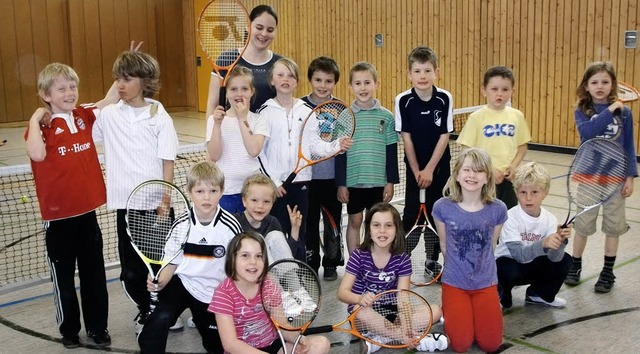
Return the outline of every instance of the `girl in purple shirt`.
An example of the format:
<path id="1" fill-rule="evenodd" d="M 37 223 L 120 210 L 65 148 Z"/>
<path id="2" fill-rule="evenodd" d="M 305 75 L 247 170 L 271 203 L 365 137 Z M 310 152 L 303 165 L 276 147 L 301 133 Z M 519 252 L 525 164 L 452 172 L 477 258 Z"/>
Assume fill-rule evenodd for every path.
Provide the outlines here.
<path id="1" fill-rule="evenodd" d="M 408 289 L 410 285 L 410 276 L 412 271 L 411 260 L 404 251 L 404 237 L 400 215 L 394 207 L 387 203 L 377 203 L 368 212 L 365 219 L 365 230 L 364 241 L 351 255 L 346 266 L 346 270 L 338 290 L 338 300 L 348 304 L 348 312 L 353 312 L 357 306 L 365 307 L 358 313 L 358 319 L 365 321 L 388 321 L 378 314 L 372 306 L 377 294 L 391 289 Z M 372 336 L 377 336 L 376 341 L 384 342 L 385 338 L 380 336 L 394 337 L 389 340 L 400 340 L 421 351 L 428 351 L 447 349 L 447 338 L 443 335 L 428 335 L 417 344 L 410 338 L 403 338 L 403 334 L 396 322 L 387 324 L 388 333 L 372 333 Z M 432 304 L 433 321 L 438 321 L 442 313 L 440 307 Z M 379 346 L 367 342 L 369 353 L 378 350 Z M 423 319 L 427 316 L 426 309 L 424 313 L 418 313 Z M 396 324 L 399 331 L 392 330 Z"/>

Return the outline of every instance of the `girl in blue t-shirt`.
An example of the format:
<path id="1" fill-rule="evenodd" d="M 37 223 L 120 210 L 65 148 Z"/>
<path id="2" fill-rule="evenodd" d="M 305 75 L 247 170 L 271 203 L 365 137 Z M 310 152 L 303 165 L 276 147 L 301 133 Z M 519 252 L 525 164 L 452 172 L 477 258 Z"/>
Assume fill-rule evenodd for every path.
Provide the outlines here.
<path id="1" fill-rule="evenodd" d="M 363 243 L 351 254 L 346 266 L 346 270 L 338 290 L 338 300 L 348 304 L 348 312 L 353 312 L 357 306 L 365 307 L 358 313 L 357 319 L 364 322 L 381 321 L 390 321 L 377 313 L 373 305 L 376 294 L 393 289 L 408 289 L 410 285 L 410 277 L 412 270 L 410 257 L 404 252 L 404 238 L 400 214 L 392 205 L 382 202 L 374 205 L 367 213 L 365 220 L 365 234 Z M 386 323 L 387 332 L 383 333 L 369 333 L 379 342 L 399 340 L 421 351 L 444 350 L 447 346 L 447 338 L 443 335 L 428 335 L 417 344 L 413 343 L 412 338 L 405 338 L 396 319 L 393 323 Z M 440 320 L 442 313 L 440 307 L 432 304 L 433 322 Z M 426 320 L 428 310 L 418 312 L 414 322 Z M 376 345 L 366 342 L 370 353 L 380 348 Z"/>
<path id="2" fill-rule="evenodd" d="M 481 148 L 471 148 L 463 151 L 456 162 L 444 191 L 445 197 L 438 200 L 433 206 L 433 215 L 440 240 L 440 246 L 445 258 L 445 264 L 442 276 L 442 306 L 443 314 L 446 318 L 445 331 L 451 342 L 451 349 L 455 352 L 467 352 L 475 340 L 482 350 L 488 352 L 496 351 L 502 343 L 502 335 L 503 323 L 497 288 L 497 271 L 494 256 L 494 249 L 503 224 L 507 218 L 507 209 L 504 203 L 496 198 L 496 190 L 492 165 L 489 155 Z"/>

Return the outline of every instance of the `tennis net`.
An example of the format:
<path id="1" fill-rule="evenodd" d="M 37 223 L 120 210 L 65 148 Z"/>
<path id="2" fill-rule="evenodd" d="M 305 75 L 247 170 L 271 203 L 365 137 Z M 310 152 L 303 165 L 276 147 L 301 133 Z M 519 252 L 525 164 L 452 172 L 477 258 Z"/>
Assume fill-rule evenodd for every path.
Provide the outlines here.
<path id="1" fill-rule="evenodd" d="M 42 224 L 30 165 L 19 165 L 0 168 L 0 213 L 1 217 L 0 226 L 0 287 L 7 285 L 49 279 L 49 270 L 46 260 L 45 233 Z M 115 210 L 108 210 L 103 206 L 96 210 L 103 236 L 104 246 L 104 257 L 106 265 L 113 265 L 118 263 L 116 220 Z M 175 166 L 175 183 L 184 190 L 187 172 L 193 164 L 208 159 L 204 144 L 194 144 L 180 146 Z M 454 110 L 454 133 L 450 142 L 452 159 L 459 154 L 460 146 L 454 141 L 470 113 L 481 107 L 479 106 Z M 394 202 L 401 202 L 404 198 L 404 150 L 400 143 L 398 153 L 401 182 L 395 186 Z"/>

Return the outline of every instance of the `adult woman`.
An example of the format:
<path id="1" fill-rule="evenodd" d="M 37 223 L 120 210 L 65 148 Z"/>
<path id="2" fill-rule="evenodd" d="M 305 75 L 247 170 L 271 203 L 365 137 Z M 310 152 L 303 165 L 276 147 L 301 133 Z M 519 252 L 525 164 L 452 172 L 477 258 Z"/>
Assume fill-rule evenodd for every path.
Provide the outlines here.
<path id="1" fill-rule="evenodd" d="M 250 112 L 256 112 L 265 101 L 275 95 L 269 82 L 268 75 L 269 71 L 273 65 L 281 56 L 273 52 L 268 48 L 275 38 L 278 22 L 278 18 L 274 9 L 267 5 L 257 5 L 251 12 L 249 17 L 251 22 L 251 35 L 247 48 L 240 59 L 237 65 L 243 66 L 248 68 L 253 72 L 254 80 L 253 82 L 256 92 L 254 99 L 251 103 Z M 208 117 L 212 114 L 219 103 L 219 96 L 220 80 L 216 73 L 212 70 L 208 94 L 206 117 Z"/>

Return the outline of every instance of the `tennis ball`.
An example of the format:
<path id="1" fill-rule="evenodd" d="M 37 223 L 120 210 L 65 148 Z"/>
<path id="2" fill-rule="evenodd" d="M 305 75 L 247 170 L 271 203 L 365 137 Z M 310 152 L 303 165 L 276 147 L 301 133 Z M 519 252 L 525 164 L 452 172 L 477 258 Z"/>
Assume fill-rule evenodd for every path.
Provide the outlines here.
<path id="1" fill-rule="evenodd" d="M 31 199 L 27 196 L 25 195 L 24 194 L 21 198 L 22 203 L 28 203 L 30 200 Z"/>

